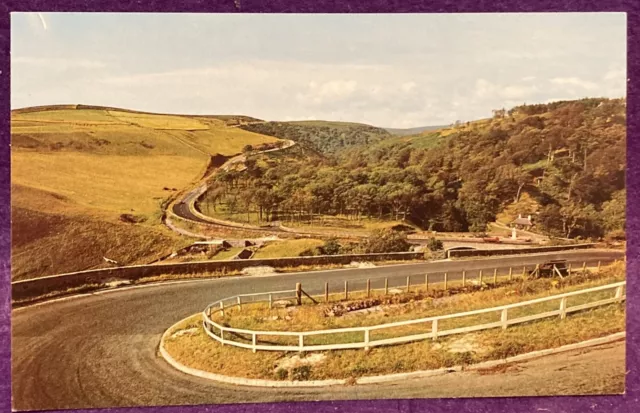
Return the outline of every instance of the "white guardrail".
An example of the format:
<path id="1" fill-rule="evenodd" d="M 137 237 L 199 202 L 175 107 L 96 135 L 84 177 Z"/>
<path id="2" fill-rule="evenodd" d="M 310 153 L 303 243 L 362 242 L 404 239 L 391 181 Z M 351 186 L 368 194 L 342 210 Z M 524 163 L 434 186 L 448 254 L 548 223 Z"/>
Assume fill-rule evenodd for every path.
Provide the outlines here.
<path id="1" fill-rule="evenodd" d="M 267 302 L 272 303 L 274 299 L 295 299 L 297 291 L 291 290 L 241 295 L 221 299 L 209 305 L 203 312 L 203 326 L 206 333 L 221 344 L 250 349 L 254 352 L 258 350 L 275 351 L 316 351 L 365 348 L 365 350 L 376 346 L 398 344 L 427 339 L 435 340 L 442 336 L 465 333 L 501 327 L 505 329 L 510 325 L 518 324 L 555 316 L 564 319 L 568 313 L 579 311 L 613 303 L 619 303 L 626 299 L 625 289 L 626 281 L 511 304 L 471 311 L 377 325 L 349 328 L 340 328 L 325 330 L 291 332 L 287 331 L 260 331 L 241 329 L 220 325 L 211 319 L 211 315 L 217 312 L 224 316 L 224 311 L 234 307 L 242 308 L 243 298 L 250 299 L 252 303 L 259 302 Z M 431 323 L 428 332 L 370 341 L 371 331 L 414 325 L 423 323 Z M 443 330 L 439 329 L 439 321 L 479 315 L 490 313 L 500 313 L 499 321 Z M 362 340 L 331 344 L 305 344 L 305 337 L 324 335 L 335 335 L 345 333 L 362 333 Z M 515 309 L 537 304 L 555 301 L 560 301 L 557 309 L 509 319 L 509 311 Z M 608 290 L 615 290 L 613 297 L 607 298 L 568 307 L 568 298 Z M 297 338 L 297 345 L 284 345 L 265 342 L 258 344 L 258 336 L 283 336 Z M 244 338 L 246 342 L 231 340 L 225 337 L 234 336 Z M 245 299 L 244 304 L 250 304 Z"/>

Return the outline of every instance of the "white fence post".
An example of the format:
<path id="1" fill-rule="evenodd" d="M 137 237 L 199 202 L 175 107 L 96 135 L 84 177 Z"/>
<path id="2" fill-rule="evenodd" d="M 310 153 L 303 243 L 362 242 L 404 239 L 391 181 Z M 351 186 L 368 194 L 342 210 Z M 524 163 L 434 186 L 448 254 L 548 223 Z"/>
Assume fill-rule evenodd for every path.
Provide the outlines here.
<path id="1" fill-rule="evenodd" d="M 256 348 L 256 335 L 254 332 L 252 335 L 252 349 L 253 353 L 256 353 L 257 349 Z"/>
<path id="2" fill-rule="evenodd" d="M 465 287 L 466 285 L 466 272 L 464 269 L 462 272 L 462 286 Z"/>
<path id="3" fill-rule="evenodd" d="M 622 300 L 622 298 L 623 286 L 621 285 L 617 287 L 615 293 L 615 299 L 619 302 L 623 301 Z"/>
<path id="4" fill-rule="evenodd" d="M 272 309 L 272 304 L 273 302 L 272 298 L 272 294 L 269 294 L 269 309 Z"/>
<path id="5" fill-rule="evenodd" d="M 304 337 L 301 333 L 299 336 L 299 350 L 302 351 L 303 351 L 304 343 Z"/>
<path id="6" fill-rule="evenodd" d="M 567 297 L 562 297 L 560 303 L 560 317 L 561 319 L 565 319 L 566 317 L 566 311 L 567 301 Z"/>
<path id="7" fill-rule="evenodd" d="M 220 301 L 220 308 L 221 314 L 224 318 L 225 315 L 224 308 L 224 302 L 222 301 Z"/>
<path id="8" fill-rule="evenodd" d="M 510 282 L 512 279 L 512 274 L 513 274 L 512 272 L 513 268 L 511 267 L 509 267 L 509 278 L 508 278 Z"/>
<path id="9" fill-rule="evenodd" d="M 435 340 L 437 339 L 438 327 L 438 319 L 434 319 L 432 322 L 432 336 L 433 340 Z"/>
<path id="10" fill-rule="evenodd" d="M 369 349 L 369 344 L 368 346 L 370 339 L 370 330 L 366 329 L 365 331 L 364 329 L 364 341 L 365 345 L 364 349 L 367 350 Z"/>
<path id="11" fill-rule="evenodd" d="M 507 328 L 508 312 L 507 308 L 504 308 L 501 313 L 501 317 L 502 329 L 506 329 Z"/>

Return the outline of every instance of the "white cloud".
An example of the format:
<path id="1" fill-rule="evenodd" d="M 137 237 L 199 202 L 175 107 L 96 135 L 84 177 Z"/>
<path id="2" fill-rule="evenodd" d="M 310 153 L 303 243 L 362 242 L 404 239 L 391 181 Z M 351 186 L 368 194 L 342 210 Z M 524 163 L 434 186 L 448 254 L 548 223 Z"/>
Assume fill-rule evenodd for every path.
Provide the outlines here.
<path id="1" fill-rule="evenodd" d="M 417 84 L 414 82 L 410 81 L 410 82 L 403 83 L 401 86 L 401 90 L 404 92 L 409 92 L 413 90 L 417 87 Z"/>
<path id="2" fill-rule="evenodd" d="M 335 80 L 330 80 L 320 84 L 312 82 L 309 87 L 306 94 L 302 94 L 303 98 L 308 98 L 313 99 L 316 103 L 321 103 L 325 101 L 332 101 L 345 99 L 352 95 L 356 91 L 358 83 L 354 80 L 346 80 L 339 79 Z"/>
<path id="3" fill-rule="evenodd" d="M 557 77 L 551 79 L 550 82 L 558 85 L 567 86 L 577 86 L 587 90 L 595 90 L 598 86 L 596 83 L 589 81 L 584 80 L 577 77 Z"/>
<path id="4" fill-rule="evenodd" d="M 496 89 L 494 85 L 490 82 L 484 79 L 477 79 L 475 86 L 475 93 L 477 97 L 483 98 L 488 97 L 494 94 Z"/>
<path id="5" fill-rule="evenodd" d="M 483 79 L 477 79 L 475 87 L 475 93 L 478 98 L 486 98 L 499 97 L 505 99 L 523 99 L 529 97 L 538 91 L 537 87 L 533 85 L 520 85 L 516 84 L 506 85 L 498 85 Z"/>
<path id="6" fill-rule="evenodd" d="M 525 86 L 513 85 L 511 86 L 507 86 L 503 88 L 500 92 L 500 96 L 509 99 L 523 99 L 529 97 L 539 90 L 536 86 Z"/>
<path id="7" fill-rule="evenodd" d="M 148 98 L 161 92 L 166 96 L 181 95 L 183 99 L 191 99 L 191 105 L 196 105 L 193 95 L 198 94 L 198 113 L 243 113 L 272 120 L 293 119 L 308 119 L 311 112 L 315 118 L 359 121 L 385 126 L 420 125 L 435 122 L 443 123 L 443 119 L 434 117 L 434 112 L 431 108 L 436 100 L 430 88 L 432 84 L 427 75 L 408 68 L 380 65 L 349 64 L 345 65 L 317 64 L 295 61 L 252 60 L 246 61 L 227 62 L 200 68 L 188 68 L 170 71 L 105 77 L 97 82 L 103 87 L 124 90 Z"/>
<path id="8" fill-rule="evenodd" d="M 619 81 L 622 80 L 622 81 L 626 80 L 626 71 L 623 69 L 618 68 L 616 69 L 611 69 L 604 74 L 603 79 L 606 80 L 615 80 Z"/>
<path id="9" fill-rule="evenodd" d="M 63 58 L 37 57 L 27 56 L 20 56 L 16 57 L 12 57 L 11 60 L 12 65 L 27 66 L 46 68 L 50 70 L 65 70 L 73 68 L 91 69 L 102 68 L 108 66 L 104 62 L 97 60 L 85 59 Z"/>
<path id="10" fill-rule="evenodd" d="M 47 31 L 36 13 L 12 14 L 12 107 L 74 102 L 123 107 L 160 112 L 214 114 L 240 113 L 271 120 L 320 118 L 364 122 L 380 126 L 406 127 L 448 123 L 491 116 L 491 110 L 516 104 L 543 102 L 551 96 L 567 100 L 589 96 L 623 96 L 626 85 L 624 77 L 626 28 L 623 14 L 590 14 L 390 15 L 310 15 L 300 16 L 152 14 L 121 15 L 104 13 L 70 14 L 44 14 Z"/>

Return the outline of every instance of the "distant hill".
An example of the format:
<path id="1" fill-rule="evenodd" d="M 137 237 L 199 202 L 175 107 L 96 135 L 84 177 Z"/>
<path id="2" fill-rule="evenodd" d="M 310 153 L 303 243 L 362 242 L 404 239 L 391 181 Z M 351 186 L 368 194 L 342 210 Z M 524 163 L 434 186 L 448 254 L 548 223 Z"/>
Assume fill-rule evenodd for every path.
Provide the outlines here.
<path id="1" fill-rule="evenodd" d="M 436 125 L 434 126 L 426 126 L 410 128 L 401 129 L 397 128 L 383 128 L 387 131 L 393 135 L 398 136 L 406 136 L 419 134 L 424 132 L 433 131 L 447 127 L 449 125 Z"/>
<path id="2" fill-rule="evenodd" d="M 15 110 L 11 112 L 12 212 L 12 276 L 15 280 L 105 266 L 104 256 L 125 265 L 144 263 L 169 253 L 189 240 L 172 233 L 161 223 L 162 205 L 180 190 L 201 177 L 213 154 L 231 155 L 241 153 L 244 146 L 249 144 L 255 147 L 278 140 L 274 137 L 248 132 L 233 125 L 258 119 L 240 116 L 198 116 L 166 115 L 87 105 L 56 105 Z"/>
<path id="3" fill-rule="evenodd" d="M 48 105 L 19 108 L 11 110 L 11 114 L 20 114 L 36 112 L 42 112 L 64 110 L 102 110 L 153 115 L 160 116 L 171 116 L 208 118 L 221 120 L 234 124 L 260 122 L 264 122 L 263 120 L 243 115 L 203 115 L 181 114 L 177 114 L 150 112 L 114 107 L 77 104 L 59 104 L 57 105 Z"/>
<path id="4" fill-rule="evenodd" d="M 290 139 L 312 148 L 324 154 L 331 154 L 341 149 L 354 146 L 373 144 L 393 136 L 385 129 L 358 123 L 323 121 L 293 121 L 291 122 L 268 122 L 243 125 L 239 127 L 245 130 L 282 139 Z"/>

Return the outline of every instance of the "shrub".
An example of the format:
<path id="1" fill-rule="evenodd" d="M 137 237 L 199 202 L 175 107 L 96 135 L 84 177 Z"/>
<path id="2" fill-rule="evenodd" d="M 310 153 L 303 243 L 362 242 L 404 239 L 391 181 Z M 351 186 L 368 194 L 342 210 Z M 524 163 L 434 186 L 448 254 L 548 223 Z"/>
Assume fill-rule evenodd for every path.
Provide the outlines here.
<path id="1" fill-rule="evenodd" d="M 405 362 L 402 360 L 397 360 L 393 363 L 392 370 L 395 372 L 400 372 L 405 370 Z"/>
<path id="2" fill-rule="evenodd" d="M 338 255 L 342 247 L 336 238 L 331 238 L 327 240 L 326 240 L 324 244 L 321 248 L 324 254 L 329 255 Z"/>
<path id="3" fill-rule="evenodd" d="M 370 372 L 370 368 L 358 362 L 353 366 L 350 369 L 350 373 L 357 377 L 365 375 Z"/>
<path id="4" fill-rule="evenodd" d="M 402 232 L 411 233 L 415 233 L 415 229 L 412 227 L 408 225 L 402 224 L 398 224 L 391 227 L 391 229 L 395 231 Z"/>
<path id="5" fill-rule="evenodd" d="M 358 243 L 354 242 L 350 242 L 346 244 L 341 246 L 339 253 L 342 254 L 356 254 L 364 252 L 364 246 Z"/>
<path id="6" fill-rule="evenodd" d="M 454 365 L 469 365 L 474 363 L 475 361 L 475 357 L 473 352 L 467 351 L 465 352 L 459 353 L 454 355 L 455 357 Z"/>
<path id="7" fill-rule="evenodd" d="M 140 223 L 146 221 L 146 218 L 143 216 L 137 216 L 132 214 L 128 214 L 124 213 L 126 214 L 121 214 L 119 217 L 120 221 L 133 224 Z"/>
<path id="8" fill-rule="evenodd" d="M 283 368 L 278 368 L 275 372 L 275 376 L 277 380 L 286 380 L 288 377 L 289 371 Z"/>
<path id="9" fill-rule="evenodd" d="M 608 232 L 605 237 L 605 240 L 610 241 L 622 241 L 626 240 L 626 234 L 624 230 L 613 230 L 615 231 Z"/>
<path id="10" fill-rule="evenodd" d="M 406 232 L 398 232 L 388 228 L 386 229 L 374 230 L 366 242 L 365 249 L 365 253 L 403 252 L 408 251 L 410 246 L 407 240 Z"/>
<path id="11" fill-rule="evenodd" d="M 442 250 L 443 248 L 443 241 L 439 240 L 434 237 L 433 237 L 428 240 L 427 247 L 430 251 L 435 251 Z"/>
<path id="12" fill-rule="evenodd" d="M 499 342 L 497 346 L 493 348 L 490 352 L 490 359 L 503 359 L 517 355 L 522 353 L 526 351 L 525 345 L 514 340 L 512 342 L 509 337 L 505 337 L 504 339 Z"/>
<path id="13" fill-rule="evenodd" d="M 303 365 L 303 366 L 294 367 L 291 372 L 291 376 L 293 380 L 300 381 L 308 380 L 310 378 L 311 374 L 311 366 L 307 365 Z"/>

